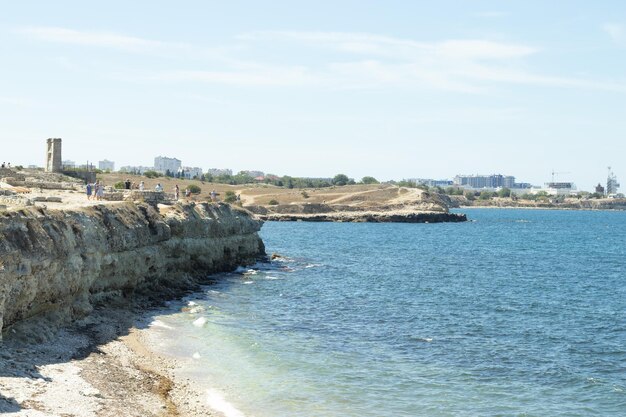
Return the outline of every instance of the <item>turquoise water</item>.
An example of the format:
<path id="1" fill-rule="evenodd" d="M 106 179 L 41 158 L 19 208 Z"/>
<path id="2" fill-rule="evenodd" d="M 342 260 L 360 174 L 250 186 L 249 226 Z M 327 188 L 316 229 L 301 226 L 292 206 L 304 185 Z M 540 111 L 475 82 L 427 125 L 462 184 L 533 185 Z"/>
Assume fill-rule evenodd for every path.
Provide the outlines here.
<path id="1" fill-rule="evenodd" d="M 261 233 L 268 251 L 282 254 L 286 259 L 220 277 L 216 284 L 172 307 L 186 312 L 160 316 L 154 329 L 162 350 L 185 358 L 183 371 L 200 387 L 207 390 L 207 400 L 231 416 L 395 416 L 504 415 L 541 416 L 626 415 L 626 212 L 594 212 L 475 209 L 465 211 L 474 222 L 451 224 L 265 223 Z"/>

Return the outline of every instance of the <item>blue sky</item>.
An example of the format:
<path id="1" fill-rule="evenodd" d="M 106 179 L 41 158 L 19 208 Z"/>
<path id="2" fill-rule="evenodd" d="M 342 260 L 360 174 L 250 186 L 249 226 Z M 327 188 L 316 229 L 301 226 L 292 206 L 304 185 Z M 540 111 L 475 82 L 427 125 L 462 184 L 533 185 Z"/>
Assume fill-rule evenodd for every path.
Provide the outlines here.
<path id="1" fill-rule="evenodd" d="M 575 181 L 582 190 L 604 181 L 609 164 L 620 178 L 626 176 L 626 4 L 618 1 L 269 1 L 265 2 L 239 1 L 102 1 L 19 1 L 3 1 L 0 10 L 0 119 L 1 160 L 43 165 L 45 138 L 63 137 L 64 158 L 79 162 L 109 159 L 120 165 L 151 165 L 156 155 L 177 156 L 186 165 L 261 170 L 282 175 L 327 177 L 342 172 L 357 179 L 370 174 L 382 180 L 419 177 L 450 178 L 456 174 L 499 173 L 517 176 L 518 180 L 540 184 L 550 179 L 550 171 L 564 172 L 558 179 Z"/>

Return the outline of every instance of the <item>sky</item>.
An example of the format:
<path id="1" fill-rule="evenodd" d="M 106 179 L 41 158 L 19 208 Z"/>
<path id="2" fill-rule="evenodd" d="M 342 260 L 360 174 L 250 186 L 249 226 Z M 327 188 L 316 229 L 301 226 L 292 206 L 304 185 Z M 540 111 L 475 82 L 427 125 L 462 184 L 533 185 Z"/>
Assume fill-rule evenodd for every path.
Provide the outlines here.
<path id="1" fill-rule="evenodd" d="M 343 172 L 354 179 L 372 175 L 380 180 L 411 178 L 452 178 L 457 174 L 502 174 L 539 185 L 552 179 L 575 182 L 579 189 L 589 189 L 606 179 L 608 166 L 626 182 L 626 1 L 370 1 L 366 0 L 266 1 L 53 1 L 0 1 L 0 160 L 16 164 L 44 166 L 45 138 L 63 138 L 63 158 L 82 163 L 108 159 L 122 165 L 152 165 L 155 156 L 177 157 L 187 166 L 257 170 L 280 175 L 330 177 Z"/>

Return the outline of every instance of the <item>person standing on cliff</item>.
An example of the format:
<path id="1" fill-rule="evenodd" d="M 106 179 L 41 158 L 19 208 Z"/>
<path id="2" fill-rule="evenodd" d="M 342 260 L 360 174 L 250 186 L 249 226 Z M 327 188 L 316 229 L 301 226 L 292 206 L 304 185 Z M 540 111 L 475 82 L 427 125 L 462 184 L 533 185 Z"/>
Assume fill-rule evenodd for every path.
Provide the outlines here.
<path id="1" fill-rule="evenodd" d="M 174 189 L 175 199 L 177 202 L 179 199 L 180 193 L 180 189 L 178 184 L 176 184 Z"/>
<path id="2" fill-rule="evenodd" d="M 96 189 L 96 199 L 99 200 L 99 201 L 104 199 L 104 185 L 103 183 L 99 183 Z"/>
<path id="3" fill-rule="evenodd" d="M 87 183 L 86 188 L 87 199 L 90 200 L 91 200 L 92 189 L 92 185 L 91 183 Z"/>
<path id="4" fill-rule="evenodd" d="M 139 191 L 144 191 L 145 187 L 144 181 L 141 181 L 139 185 Z"/>
<path id="5" fill-rule="evenodd" d="M 126 190 L 130 190 L 131 188 L 131 183 L 130 179 L 127 179 L 124 184 L 125 184 L 125 188 Z"/>

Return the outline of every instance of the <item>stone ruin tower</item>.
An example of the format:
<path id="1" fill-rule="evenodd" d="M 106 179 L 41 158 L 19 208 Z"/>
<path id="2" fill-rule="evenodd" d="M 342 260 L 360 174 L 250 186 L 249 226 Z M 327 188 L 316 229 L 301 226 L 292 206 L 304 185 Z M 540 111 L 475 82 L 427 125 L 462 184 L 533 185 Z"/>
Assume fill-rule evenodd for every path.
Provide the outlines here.
<path id="1" fill-rule="evenodd" d="M 47 141 L 47 148 L 46 157 L 45 172 L 62 172 L 62 163 L 61 146 L 62 138 L 48 138 Z"/>

